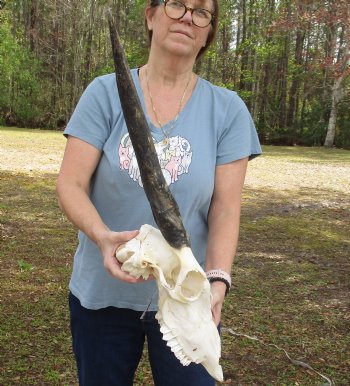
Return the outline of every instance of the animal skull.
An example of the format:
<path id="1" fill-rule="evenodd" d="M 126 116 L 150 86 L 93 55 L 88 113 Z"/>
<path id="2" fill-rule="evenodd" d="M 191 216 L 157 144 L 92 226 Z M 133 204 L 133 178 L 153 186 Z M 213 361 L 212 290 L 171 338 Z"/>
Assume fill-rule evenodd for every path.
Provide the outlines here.
<path id="1" fill-rule="evenodd" d="M 221 351 L 219 334 L 211 315 L 210 285 L 203 270 L 193 255 L 189 246 L 178 249 L 172 248 L 166 241 L 160 231 L 149 225 L 145 224 L 141 228 L 137 237 L 129 241 L 116 251 L 116 258 L 123 263 L 122 269 L 137 278 L 142 277 L 146 279 L 152 274 L 156 279 L 159 292 L 158 310 L 156 317 L 160 325 L 163 338 L 176 356 L 185 367 L 192 362 L 201 363 L 212 376 L 219 381 L 223 381 L 222 369 L 219 363 Z"/>

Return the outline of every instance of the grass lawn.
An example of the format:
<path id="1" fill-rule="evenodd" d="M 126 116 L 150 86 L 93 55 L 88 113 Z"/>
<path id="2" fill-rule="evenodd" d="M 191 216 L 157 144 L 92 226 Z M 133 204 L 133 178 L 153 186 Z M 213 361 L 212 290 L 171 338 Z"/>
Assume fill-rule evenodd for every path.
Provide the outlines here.
<path id="1" fill-rule="evenodd" d="M 350 151 L 330 149 L 293 147 L 269 147 L 264 147 L 264 155 L 250 162 L 243 198 L 242 221 L 240 243 L 232 274 L 234 287 L 227 298 L 223 314 L 222 353 L 222 364 L 227 385 L 323 385 L 328 383 L 321 376 L 309 369 L 294 365 L 274 345 L 285 349 L 293 359 L 308 363 L 317 371 L 332 379 L 336 386 L 350 384 L 350 315 L 349 311 L 350 203 Z M 67 303 L 68 283 L 76 241 L 76 231 L 59 210 L 54 191 L 55 182 L 64 150 L 65 140 L 61 132 L 0 128 L 0 386 L 24 385 L 77 385 L 74 360 L 71 349 Z M 135 385 L 152 385 L 150 370 L 144 358 L 138 370 Z M 225 328 L 256 338 L 256 340 L 230 334 Z"/>

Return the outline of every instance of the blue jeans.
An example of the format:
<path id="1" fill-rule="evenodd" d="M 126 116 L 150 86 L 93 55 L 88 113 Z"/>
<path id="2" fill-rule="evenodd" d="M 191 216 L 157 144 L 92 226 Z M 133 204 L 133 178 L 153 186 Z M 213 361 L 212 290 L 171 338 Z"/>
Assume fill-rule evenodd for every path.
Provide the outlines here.
<path id="1" fill-rule="evenodd" d="M 202 365 L 192 364 L 183 367 L 162 338 L 158 322 L 155 318 L 155 312 L 146 312 L 144 318 L 140 319 L 142 312 L 126 309 L 111 307 L 96 310 L 92 310 L 82 307 L 79 300 L 70 293 L 69 298 L 71 317 L 71 327 L 73 342 L 73 350 L 76 358 L 80 386 L 132 386 L 135 372 L 141 357 L 146 336 L 148 345 L 148 354 L 155 386 L 215 386 L 215 381 L 207 372 Z"/>

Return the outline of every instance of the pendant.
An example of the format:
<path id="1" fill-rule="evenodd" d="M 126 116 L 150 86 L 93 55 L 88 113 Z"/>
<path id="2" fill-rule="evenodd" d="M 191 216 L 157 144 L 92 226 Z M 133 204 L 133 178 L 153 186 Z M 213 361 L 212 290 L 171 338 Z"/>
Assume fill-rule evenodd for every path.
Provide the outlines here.
<path id="1" fill-rule="evenodd" d="M 161 144 L 162 142 L 162 145 L 168 145 L 169 143 L 169 139 L 170 138 L 166 137 L 162 140 Z"/>

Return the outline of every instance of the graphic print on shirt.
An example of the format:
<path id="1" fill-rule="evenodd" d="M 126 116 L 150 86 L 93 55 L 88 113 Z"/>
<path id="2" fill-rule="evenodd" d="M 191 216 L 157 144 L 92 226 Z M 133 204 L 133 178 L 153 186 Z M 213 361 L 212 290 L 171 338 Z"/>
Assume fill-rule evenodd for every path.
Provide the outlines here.
<path id="1" fill-rule="evenodd" d="M 170 137 L 168 141 L 157 142 L 153 139 L 158 158 L 166 183 L 169 185 L 176 182 L 183 174 L 187 174 L 192 160 L 192 153 L 191 146 L 188 140 L 180 136 L 173 136 L 175 137 Z M 133 147 L 128 133 L 122 137 L 118 150 L 120 169 L 126 171 L 133 180 L 143 187 L 137 162 Z"/>

